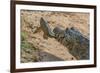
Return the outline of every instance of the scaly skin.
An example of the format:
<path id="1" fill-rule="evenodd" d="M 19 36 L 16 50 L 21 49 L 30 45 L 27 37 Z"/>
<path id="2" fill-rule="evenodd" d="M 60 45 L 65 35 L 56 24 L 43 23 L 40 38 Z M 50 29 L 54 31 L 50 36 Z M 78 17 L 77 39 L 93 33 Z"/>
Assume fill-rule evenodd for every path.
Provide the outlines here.
<path id="1" fill-rule="evenodd" d="M 53 29 L 53 32 L 46 21 L 42 18 L 40 20 L 40 24 L 43 31 L 45 35 L 47 35 L 49 37 L 55 38 L 56 39 L 62 44 L 67 47 L 68 47 L 70 53 L 75 57 L 77 57 L 75 58 L 81 60 L 88 59 L 89 59 L 89 40 L 86 38 L 76 29 L 74 27 L 65 29 L 65 30 L 60 29 L 62 28 L 56 27 Z"/>
<path id="2" fill-rule="evenodd" d="M 82 59 L 80 60 L 85 59 L 89 59 L 89 40 L 82 35 L 78 30 L 73 27 L 72 28 L 68 28 L 65 30 L 60 29 L 62 28 L 56 27 L 55 27 L 53 31 L 55 34 L 56 38 L 60 43 L 61 41 L 61 45 L 62 44 L 67 47 L 68 47 L 70 53 L 75 57 L 77 58 L 75 59 Z"/>

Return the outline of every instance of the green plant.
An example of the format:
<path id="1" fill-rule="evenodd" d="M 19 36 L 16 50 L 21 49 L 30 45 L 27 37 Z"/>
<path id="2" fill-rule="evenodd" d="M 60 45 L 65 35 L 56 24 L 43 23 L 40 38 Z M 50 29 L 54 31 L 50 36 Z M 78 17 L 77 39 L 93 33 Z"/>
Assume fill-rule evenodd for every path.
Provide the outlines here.
<path id="1" fill-rule="evenodd" d="M 37 49 L 33 46 L 34 45 L 26 41 L 22 41 L 21 44 L 21 48 L 24 49 L 32 49 L 36 50 Z"/>
<path id="2" fill-rule="evenodd" d="M 21 32 L 21 41 L 25 41 L 28 35 L 27 32 Z"/>

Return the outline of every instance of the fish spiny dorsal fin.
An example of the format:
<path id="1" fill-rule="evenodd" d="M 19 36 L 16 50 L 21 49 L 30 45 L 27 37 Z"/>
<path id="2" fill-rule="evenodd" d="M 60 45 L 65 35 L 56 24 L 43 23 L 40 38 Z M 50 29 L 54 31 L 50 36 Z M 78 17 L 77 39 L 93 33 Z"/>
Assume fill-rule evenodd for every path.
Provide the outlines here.
<path id="1" fill-rule="evenodd" d="M 40 25 L 45 35 L 46 35 L 50 37 L 55 37 L 55 33 L 54 35 L 53 31 L 51 31 L 51 29 L 49 25 L 46 20 L 45 21 L 43 17 L 41 17 L 40 21 Z"/>

